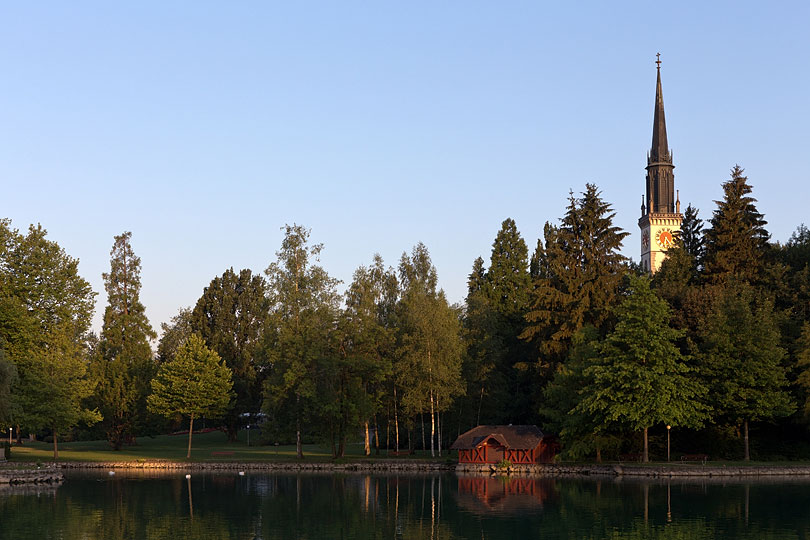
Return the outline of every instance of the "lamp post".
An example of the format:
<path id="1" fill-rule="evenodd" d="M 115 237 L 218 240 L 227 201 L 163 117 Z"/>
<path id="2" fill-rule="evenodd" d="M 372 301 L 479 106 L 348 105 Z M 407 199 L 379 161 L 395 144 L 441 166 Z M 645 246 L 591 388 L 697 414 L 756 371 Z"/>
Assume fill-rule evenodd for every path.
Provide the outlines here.
<path id="1" fill-rule="evenodd" d="M 667 431 L 667 460 L 669 463 L 670 459 L 670 435 L 671 425 L 667 425 L 666 427 Z"/>

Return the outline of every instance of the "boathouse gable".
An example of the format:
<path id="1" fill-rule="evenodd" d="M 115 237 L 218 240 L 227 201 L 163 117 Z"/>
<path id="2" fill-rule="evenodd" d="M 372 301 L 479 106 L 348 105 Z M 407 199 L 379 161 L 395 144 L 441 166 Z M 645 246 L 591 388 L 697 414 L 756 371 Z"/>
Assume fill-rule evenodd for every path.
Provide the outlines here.
<path id="1" fill-rule="evenodd" d="M 474 428 L 459 436 L 450 448 L 458 451 L 459 463 L 483 463 L 496 464 L 506 460 L 514 464 L 527 464 L 548 462 L 552 461 L 555 452 L 553 446 L 544 441 L 544 435 L 538 427 L 533 425 L 487 425 Z"/>

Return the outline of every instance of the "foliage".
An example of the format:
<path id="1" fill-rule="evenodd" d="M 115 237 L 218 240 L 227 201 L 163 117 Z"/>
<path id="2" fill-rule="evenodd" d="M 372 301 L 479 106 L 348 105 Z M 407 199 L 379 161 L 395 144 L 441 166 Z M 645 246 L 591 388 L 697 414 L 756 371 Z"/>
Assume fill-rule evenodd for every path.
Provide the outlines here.
<path id="1" fill-rule="evenodd" d="M 177 315 L 173 316 L 169 323 L 161 323 L 161 336 L 157 350 L 157 360 L 159 364 L 167 362 L 174 358 L 177 351 L 180 347 L 193 333 L 191 322 L 191 308 L 181 308 Z"/>
<path id="2" fill-rule="evenodd" d="M 586 324 L 603 331 L 609 320 L 612 307 L 616 304 L 626 259 L 619 252 L 623 240 L 628 234 L 612 224 L 615 214 L 608 203 L 603 201 L 597 187 L 588 183 L 581 199 L 570 195 L 568 208 L 558 227 L 546 224 L 544 231 L 544 243 L 539 242 L 532 260 L 532 271 L 535 277 L 530 309 L 526 316 L 528 324 L 521 337 L 538 345 L 540 366 L 553 373 L 553 367 L 565 358 L 573 335 Z"/>
<path id="3" fill-rule="evenodd" d="M 695 267 L 699 267 L 702 263 L 705 252 L 705 239 L 703 229 L 703 220 L 698 217 L 699 210 L 689 204 L 684 214 L 679 237 L 685 250 L 696 263 Z M 668 252 L 667 257 L 671 256 Z"/>
<path id="4" fill-rule="evenodd" d="M 765 228 L 767 222 L 755 206 L 756 200 L 750 196 L 752 189 L 743 173 L 743 169 L 737 165 L 731 170 L 731 179 L 723 184 L 724 199 L 718 202 L 710 222 L 711 227 L 706 231 L 705 276 L 711 283 L 718 283 L 730 278 L 756 284 L 761 282 L 765 273 L 766 257 L 769 251 L 769 234 Z"/>
<path id="5" fill-rule="evenodd" d="M 11 388 L 16 379 L 16 368 L 10 361 L 6 360 L 4 351 L 0 347 L 0 425 L 5 426 L 9 425 L 12 420 Z"/>
<path id="6" fill-rule="evenodd" d="M 397 279 L 393 269 L 384 267 L 382 258 L 377 254 L 371 266 L 361 266 L 355 271 L 353 280 L 346 293 L 346 308 L 341 319 L 340 365 L 341 369 L 341 414 L 337 423 L 339 436 L 340 450 L 335 454 L 342 457 L 346 430 L 351 428 L 353 422 L 368 424 L 382 408 L 388 396 L 386 390 L 393 372 L 392 360 L 395 346 L 395 311 L 399 292 Z M 366 452 L 370 453 L 371 442 L 366 440 Z"/>
<path id="7" fill-rule="evenodd" d="M 202 338 L 194 333 L 178 350 L 174 359 L 161 365 L 151 383 L 152 391 L 147 400 L 148 408 L 153 413 L 168 417 L 179 415 L 189 418 L 189 442 L 187 458 L 191 458 L 191 440 L 194 418 L 203 416 L 216 417 L 224 413 L 232 396 L 232 386 L 231 371 L 215 352 L 206 347 Z"/>
<path id="8" fill-rule="evenodd" d="M 94 401 L 104 417 L 103 425 L 108 441 L 118 451 L 124 443 L 133 439 L 137 429 L 145 424 L 146 398 L 149 392 L 149 383 L 154 375 L 155 369 L 150 341 L 156 338 L 139 297 L 141 285 L 140 275 L 141 265 L 131 246 L 131 232 L 125 232 L 115 237 L 110 256 L 110 272 L 103 274 L 108 300 L 98 347 L 91 366 L 91 374 L 96 386 Z"/>
<path id="9" fill-rule="evenodd" d="M 785 352 L 780 346 L 780 334 L 771 299 L 744 282 L 728 281 L 716 294 L 711 309 L 702 325 L 702 345 L 699 357 L 701 371 L 709 387 L 712 405 L 720 419 L 736 423 L 771 419 L 790 414 L 796 409 L 787 391 L 786 371 L 781 364 Z"/>
<path id="10" fill-rule="evenodd" d="M 263 409 L 272 417 L 272 422 L 295 428 L 299 459 L 303 457 L 301 435 L 304 426 L 315 420 L 318 411 L 319 387 L 326 372 L 322 369 L 333 353 L 331 337 L 338 318 L 339 297 L 336 291 L 338 280 L 331 278 L 323 268 L 315 263 L 323 247 L 321 244 L 309 245 L 310 230 L 296 224 L 284 226 L 285 236 L 280 250 L 276 253 L 277 261 L 269 265 L 266 271 L 271 312 L 270 320 L 263 339 L 263 354 L 268 367 L 268 376 L 265 383 Z"/>
<path id="11" fill-rule="evenodd" d="M 463 319 L 463 332 L 466 350 L 464 372 L 470 391 L 467 410 L 476 411 L 473 424 L 525 423 L 530 415 L 531 392 L 529 374 L 532 359 L 530 345 L 518 338 L 526 326 L 525 320 L 531 288 L 527 247 L 512 219 L 505 219 L 493 243 L 489 270 L 485 270 L 483 259 L 476 259 L 468 284 L 467 307 Z M 488 405 L 483 408 L 484 399 Z"/>
<path id="12" fill-rule="evenodd" d="M 802 328 L 801 334 L 797 344 L 797 366 L 800 370 L 797 381 L 799 385 L 803 388 L 808 395 L 803 404 L 803 412 L 806 417 L 810 417 L 810 322 L 805 322 Z"/>
<path id="13" fill-rule="evenodd" d="M 648 278 L 631 276 L 628 297 L 614 310 L 618 321 L 616 327 L 597 348 L 599 354 L 592 366 L 584 370 L 584 374 L 592 379 L 580 391 L 581 400 L 575 410 L 603 417 L 607 424 L 614 422 L 637 432 L 658 424 L 667 424 L 675 426 L 700 427 L 708 417 L 707 410 L 703 403 L 706 389 L 690 375 L 693 370 L 674 342 L 684 333 L 669 327 L 670 311 L 668 305 L 651 291 Z M 600 423 L 596 431 L 604 429 Z"/>
<path id="14" fill-rule="evenodd" d="M 92 315 L 95 295 L 88 284 L 78 273 L 78 260 L 72 258 L 54 242 L 46 238 L 47 232 L 40 226 L 30 226 L 25 236 L 12 228 L 6 219 L 0 222 L 0 293 L 0 344 L 19 375 L 11 388 L 13 422 L 30 431 L 47 427 L 54 431 L 54 458 L 58 457 L 57 436 L 82 421 L 93 423 L 99 419 L 98 413 L 85 408 L 82 403 L 93 390 L 86 376 L 87 333 Z"/>
<path id="15" fill-rule="evenodd" d="M 620 432 L 615 424 L 609 424 L 604 413 L 582 411 L 576 408 L 581 400 L 581 390 L 593 384 L 593 377 L 585 371 L 597 362 L 600 335 L 597 330 L 591 326 L 585 326 L 574 335 L 568 359 L 558 365 L 553 377 L 543 390 L 543 398 L 539 413 L 546 419 L 544 430 L 560 434 L 564 457 L 571 459 L 581 459 L 596 452 L 597 461 L 601 461 L 602 451 L 617 444 L 617 436 Z"/>
<path id="16" fill-rule="evenodd" d="M 240 413 L 258 413 L 261 403 L 261 379 L 257 364 L 256 352 L 263 329 L 268 317 L 269 306 L 266 296 L 266 284 L 263 278 L 246 269 L 240 271 L 238 275 L 232 269 L 228 269 L 219 277 L 214 278 L 204 290 L 190 316 L 190 327 L 192 331 L 200 334 L 210 348 L 217 352 L 232 372 L 235 398 L 230 404 L 224 418 L 229 440 L 234 441 L 240 424 Z"/>
<path id="17" fill-rule="evenodd" d="M 439 413 L 448 409 L 456 396 L 463 395 L 465 391 L 461 375 L 461 355 L 462 347 L 458 314 L 449 306 L 443 291 L 437 289 L 437 274 L 426 247 L 420 243 L 414 247 L 410 256 L 403 252 L 399 268 L 401 288 L 401 298 L 397 310 L 398 334 L 398 358 L 395 367 L 396 384 L 402 390 L 401 405 L 411 415 L 429 413 L 431 424 L 430 449 L 433 456 Z"/>

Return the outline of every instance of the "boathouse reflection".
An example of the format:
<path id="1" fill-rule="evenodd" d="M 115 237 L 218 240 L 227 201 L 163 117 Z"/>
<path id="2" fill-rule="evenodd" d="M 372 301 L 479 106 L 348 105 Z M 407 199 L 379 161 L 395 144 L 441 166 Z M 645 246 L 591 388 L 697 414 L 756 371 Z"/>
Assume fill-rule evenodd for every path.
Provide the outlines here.
<path id="1" fill-rule="evenodd" d="M 556 480 L 552 478 L 537 478 L 515 477 L 459 475 L 457 495 L 459 506 L 470 513 L 490 514 L 494 512 L 501 514 L 519 514 L 524 512 L 541 510 L 546 502 L 557 496 Z"/>

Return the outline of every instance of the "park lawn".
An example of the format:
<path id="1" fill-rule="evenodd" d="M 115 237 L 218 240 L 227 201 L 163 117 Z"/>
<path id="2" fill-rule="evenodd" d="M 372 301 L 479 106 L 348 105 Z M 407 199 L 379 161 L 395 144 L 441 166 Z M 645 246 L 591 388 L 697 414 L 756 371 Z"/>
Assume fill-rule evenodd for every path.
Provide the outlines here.
<path id="1" fill-rule="evenodd" d="M 138 437 L 136 445 L 126 446 L 120 451 L 113 451 L 106 441 L 67 442 L 59 444 L 59 461 L 99 462 L 110 461 L 118 462 L 143 460 L 148 461 L 162 460 L 166 461 L 219 462 L 237 461 L 242 462 L 261 461 L 276 462 L 295 461 L 295 445 L 246 446 L 244 432 L 240 433 L 239 441 L 232 443 L 228 442 L 224 433 L 217 431 L 193 435 L 191 460 L 186 459 L 188 435 L 163 435 L 152 437 Z M 26 441 L 23 445 L 13 445 L 11 455 L 11 461 L 42 462 L 53 460 L 53 447 L 52 443 Z M 327 446 L 309 444 L 304 446 L 305 459 L 314 462 L 332 462 L 331 451 Z M 373 452 L 371 457 L 363 456 L 363 443 L 347 444 L 345 461 L 357 461 L 378 458 Z M 392 459 L 413 459 L 413 456 L 403 456 Z M 379 458 L 386 458 L 382 452 Z"/>

